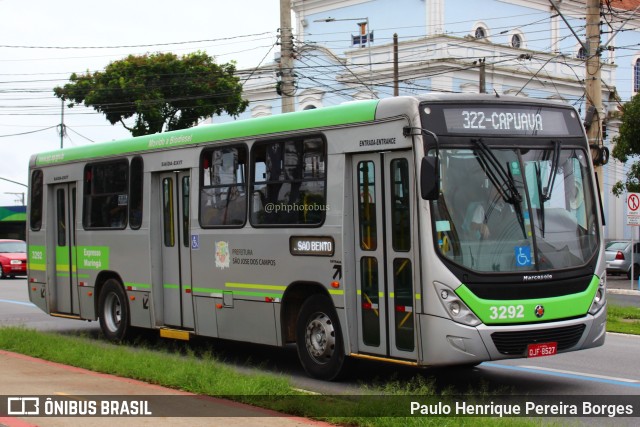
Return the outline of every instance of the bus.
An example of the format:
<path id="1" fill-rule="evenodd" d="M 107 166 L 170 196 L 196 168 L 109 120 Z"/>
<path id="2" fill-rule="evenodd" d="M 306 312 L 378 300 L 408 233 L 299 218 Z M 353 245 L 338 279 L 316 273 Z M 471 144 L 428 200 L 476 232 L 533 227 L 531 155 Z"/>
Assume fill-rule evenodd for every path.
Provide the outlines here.
<path id="1" fill-rule="evenodd" d="M 211 125 L 41 153 L 30 158 L 28 221 L 28 281 L 30 301 L 52 316 L 97 321 L 107 339 L 121 341 L 137 328 L 156 329 L 162 337 L 187 340 L 196 336 L 297 348 L 300 361 L 309 376 L 329 380 L 340 378 L 348 361 L 360 358 L 419 367 L 455 365 L 472 366 L 491 360 L 551 355 L 603 345 L 605 337 L 606 285 L 601 204 L 585 132 L 576 109 L 558 102 L 489 95 L 427 94 L 348 103 L 331 107 Z"/>

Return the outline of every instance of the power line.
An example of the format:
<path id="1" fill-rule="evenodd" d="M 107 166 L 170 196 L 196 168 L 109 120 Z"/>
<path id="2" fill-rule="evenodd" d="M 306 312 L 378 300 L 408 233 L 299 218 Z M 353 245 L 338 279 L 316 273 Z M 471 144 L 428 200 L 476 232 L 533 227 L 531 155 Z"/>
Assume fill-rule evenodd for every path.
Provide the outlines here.
<path id="1" fill-rule="evenodd" d="M 56 126 L 51 126 L 49 127 L 40 129 L 32 131 L 25 132 L 13 134 L 4 135 L 0 135 L 0 138 L 5 137 L 11 137 L 24 135 L 31 134 L 44 131 L 51 129 L 56 128 Z"/>
<path id="2" fill-rule="evenodd" d="M 83 49 L 109 49 L 132 48 L 154 47 L 161 46 L 192 44 L 210 42 L 215 42 L 233 40 L 244 38 L 260 36 L 271 34 L 271 32 L 262 32 L 264 33 L 259 33 L 226 37 L 214 39 L 209 39 L 186 41 L 182 41 L 161 43 L 147 44 L 125 45 L 99 46 L 40 46 L 18 45 L 0 45 L 0 48 L 33 49 L 55 49 L 60 50 Z"/>

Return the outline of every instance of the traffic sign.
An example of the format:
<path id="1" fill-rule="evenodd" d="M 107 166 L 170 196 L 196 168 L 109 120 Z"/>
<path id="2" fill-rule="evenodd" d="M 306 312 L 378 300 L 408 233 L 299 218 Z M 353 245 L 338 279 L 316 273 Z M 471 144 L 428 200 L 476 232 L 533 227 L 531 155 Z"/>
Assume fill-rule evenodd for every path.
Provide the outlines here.
<path id="1" fill-rule="evenodd" d="M 637 226 L 640 225 L 640 193 L 628 193 L 627 200 L 627 225 L 633 225 Z"/>

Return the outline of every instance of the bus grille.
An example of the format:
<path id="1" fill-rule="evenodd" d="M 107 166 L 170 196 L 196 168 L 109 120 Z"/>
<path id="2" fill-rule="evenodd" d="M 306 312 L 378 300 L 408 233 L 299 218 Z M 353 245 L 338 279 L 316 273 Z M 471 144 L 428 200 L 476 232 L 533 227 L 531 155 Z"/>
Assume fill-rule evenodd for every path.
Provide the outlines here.
<path id="1" fill-rule="evenodd" d="M 536 343 L 557 342 L 558 347 L 558 351 L 565 350 L 574 346 L 580 339 L 585 329 L 585 325 L 581 324 L 572 326 L 539 330 L 507 332 L 496 332 L 491 335 L 495 346 L 501 354 L 510 355 L 524 355 L 528 345 Z"/>

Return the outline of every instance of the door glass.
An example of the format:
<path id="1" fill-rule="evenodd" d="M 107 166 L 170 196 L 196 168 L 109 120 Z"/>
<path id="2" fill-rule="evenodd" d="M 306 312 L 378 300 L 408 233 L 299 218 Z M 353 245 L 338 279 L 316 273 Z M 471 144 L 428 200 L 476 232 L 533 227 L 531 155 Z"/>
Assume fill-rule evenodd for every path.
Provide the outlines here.
<path id="1" fill-rule="evenodd" d="M 190 243 L 189 224 L 189 204 L 190 184 L 190 180 L 188 176 L 184 176 L 182 180 L 182 221 L 183 247 L 189 247 Z"/>
<path id="2" fill-rule="evenodd" d="M 358 210 L 359 220 L 360 246 L 362 250 L 373 251 L 377 249 L 377 240 L 376 235 L 377 231 L 376 218 L 375 181 L 375 169 L 373 161 L 364 161 L 358 163 L 358 189 L 359 195 Z"/>
<path id="3" fill-rule="evenodd" d="M 414 330 L 413 307 L 412 274 L 411 260 L 404 258 L 398 258 L 393 261 L 394 277 L 395 315 L 395 324 L 396 346 L 399 350 L 414 351 Z"/>
<path id="4" fill-rule="evenodd" d="M 65 197 L 65 191 L 62 189 L 58 189 L 56 193 L 57 213 L 57 242 L 58 246 L 66 246 L 66 220 Z"/>
<path id="5" fill-rule="evenodd" d="M 394 159 L 391 163 L 391 209 L 392 245 L 394 250 L 404 252 L 409 251 L 411 246 L 410 212 L 409 172 L 407 159 Z"/>
<path id="6" fill-rule="evenodd" d="M 169 178 L 164 178 L 162 183 L 163 199 L 163 215 L 164 245 L 168 247 L 173 247 L 175 244 L 173 211 L 173 179 Z"/>
<path id="7" fill-rule="evenodd" d="M 379 295 L 379 286 L 378 263 L 376 258 L 372 257 L 361 257 L 361 295 L 362 317 L 363 340 L 364 344 L 375 347 L 380 346 Z"/>

